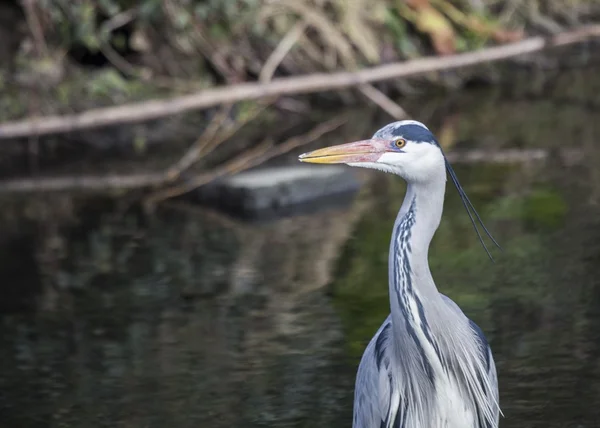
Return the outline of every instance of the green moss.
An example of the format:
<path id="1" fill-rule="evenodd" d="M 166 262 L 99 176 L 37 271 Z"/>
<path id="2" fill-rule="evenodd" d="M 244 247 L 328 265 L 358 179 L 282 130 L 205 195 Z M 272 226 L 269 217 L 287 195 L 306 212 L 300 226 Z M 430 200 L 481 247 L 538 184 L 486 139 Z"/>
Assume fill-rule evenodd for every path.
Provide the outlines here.
<path id="1" fill-rule="evenodd" d="M 538 227 L 550 229 L 554 229 L 563 224 L 568 208 L 566 202 L 559 193 L 550 189 L 543 188 L 532 192 L 524 202 L 523 207 L 523 216 L 525 221 Z"/>

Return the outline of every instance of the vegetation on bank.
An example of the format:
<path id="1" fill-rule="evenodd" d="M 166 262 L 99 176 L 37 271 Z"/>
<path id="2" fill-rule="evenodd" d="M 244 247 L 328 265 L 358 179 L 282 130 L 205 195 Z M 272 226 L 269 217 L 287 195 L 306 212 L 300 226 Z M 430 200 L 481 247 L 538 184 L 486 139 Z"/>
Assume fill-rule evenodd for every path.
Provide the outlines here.
<path id="1" fill-rule="evenodd" d="M 466 0 L 228 0 L 145 0 L 141 1 L 119 0 L 44 0 L 37 2 L 23 2 L 21 24 L 15 26 L 24 30 L 11 33 L 13 49 L 2 62 L 5 66 L 0 79 L 0 88 L 8 95 L 11 89 L 24 86 L 45 89 L 40 96 L 54 101 L 41 110 L 81 109 L 93 105 L 116 104 L 222 84 L 323 71 L 360 68 L 365 66 L 429 55 L 468 51 L 487 45 L 515 40 L 523 34 L 548 34 L 591 21 L 600 16 L 600 4 L 593 0 L 548 1 Z M 4 119 L 22 116 L 31 107 L 21 103 L 10 103 L 3 108 Z M 388 87 L 404 92 L 411 90 L 401 82 Z M 12 96 L 19 98 L 16 89 Z"/>

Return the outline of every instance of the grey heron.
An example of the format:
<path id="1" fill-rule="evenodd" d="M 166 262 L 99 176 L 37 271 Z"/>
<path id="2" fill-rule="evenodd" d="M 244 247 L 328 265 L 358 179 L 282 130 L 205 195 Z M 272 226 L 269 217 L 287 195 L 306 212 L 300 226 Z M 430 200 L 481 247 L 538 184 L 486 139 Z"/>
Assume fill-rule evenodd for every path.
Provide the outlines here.
<path id="1" fill-rule="evenodd" d="M 353 428 L 497 428 L 500 411 L 496 369 L 490 347 L 481 329 L 465 315 L 456 303 L 438 291 L 431 274 L 428 262 L 428 253 L 430 242 L 440 223 L 448 174 L 455 185 L 481 242 L 491 258 L 477 225 L 477 221 L 493 242 L 500 247 L 486 228 L 460 184 L 439 143 L 427 127 L 420 122 L 407 120 L 389 124 L 376 132 L 371 139 L 329 147 L 303 154 L 298 159 L 303 162 L 332 164 L 337 163 L 380 170 L 400 176 L 407 182 L 406 194 L 394 225 L 389 254 L 389 276 L 390 314 L 367 346 L 358 368 L 354 395 Z"/>

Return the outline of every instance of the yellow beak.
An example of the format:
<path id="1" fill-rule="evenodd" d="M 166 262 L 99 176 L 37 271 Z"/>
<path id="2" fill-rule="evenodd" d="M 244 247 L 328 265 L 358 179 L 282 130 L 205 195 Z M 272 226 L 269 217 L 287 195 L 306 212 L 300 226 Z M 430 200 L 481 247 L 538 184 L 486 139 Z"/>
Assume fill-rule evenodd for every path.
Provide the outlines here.
<path id="1" fill-rule="evenodd" d="M 366 162 L 376 162 L 383 153 L 387 151 L 390 143 L 386 140 L 369 139 L 325 148 L 306 153 L 299 156 L 301 162 L 321 164 L 355 163 Z"/>

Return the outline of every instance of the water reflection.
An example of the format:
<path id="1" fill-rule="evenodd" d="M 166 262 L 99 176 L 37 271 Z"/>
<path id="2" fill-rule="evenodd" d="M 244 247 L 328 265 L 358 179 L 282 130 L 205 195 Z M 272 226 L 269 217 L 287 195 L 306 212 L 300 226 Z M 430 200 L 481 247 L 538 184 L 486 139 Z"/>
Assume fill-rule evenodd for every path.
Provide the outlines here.
<path id="1" fill-rule="evenodd" d="M 149 218 L 127 211 L 102 209 L 88 221 L 62 230 L 40 221 L 21 225 L 2 239 L 4 289 L 0 329 L 0 413 L 3 427 L 159 427 L 350 427 L 355 367 L 365 344 L 387 314 L 387 249 L 391 228 L 405 187 L 399 180 L 375 173 L 356 200 L 346 207 L 258 224 L 227 220 L 188 206 L 172 206 Z M 600 155 L 592 141 L 600 136 L 597 127 L 572 144 L 587 153 L 579 164 L 566 164 L 558 154 L 552 154 L 547 162 L 517 166 L 464 166 L 456 169 L 473 201 L 506 250 L 490 265 L 476 238 L 455 192 L 449 188 L 445 215 L 431 251 L 431 263 L 438 286 L 480 324 L 489 337 L 497 361 L 504 414 L 503 427 L 595 427 L 600 425 L 599 357 L 600 351 L 600 232 L 597 166 Z M 453 121 L 465 129 L 473 126 L 467 117 Z"/>
<path id="2" fill-rule="evenodd" d="M 18 312 L 2 317 L 0 388 L 5 395 L 0 402 L 1 413 L 7 426 L 61 426 L 214 426 L 330 426 L 341 420 L 351 421 L 347 410 L 352 389 L 352 371 L 345 363 L 340 323 L 322 287 L 329 281 L 329 267 L 348 234 L 360 207 L 326 212 L 259 225 L 221 221 L 188 207 L 168 209 L 146 223 L 133 214 L 122 217 L 107 213 L 93 225 L 85 225 L 87 232 L 69 243 L 68 263 L 55 273 L 58 282 L 75 294 L 71 300 L 59 298 L 52 306 L 43 301 L 52 293 L 42 296 L 39 305 L 47 310 L 25 314 Z"/>

